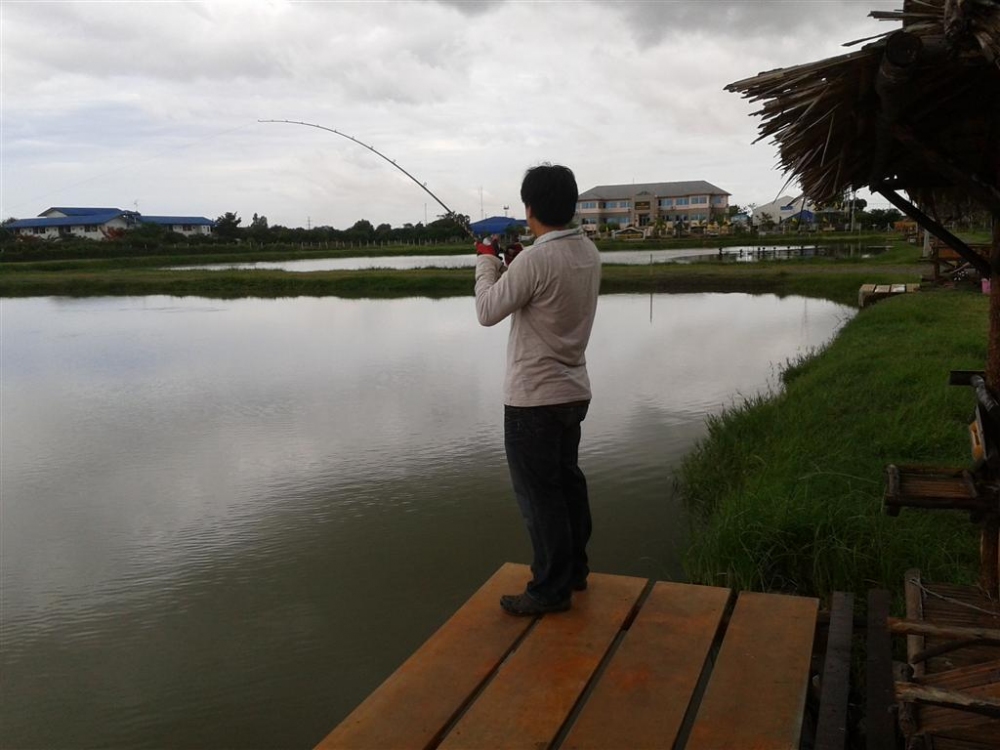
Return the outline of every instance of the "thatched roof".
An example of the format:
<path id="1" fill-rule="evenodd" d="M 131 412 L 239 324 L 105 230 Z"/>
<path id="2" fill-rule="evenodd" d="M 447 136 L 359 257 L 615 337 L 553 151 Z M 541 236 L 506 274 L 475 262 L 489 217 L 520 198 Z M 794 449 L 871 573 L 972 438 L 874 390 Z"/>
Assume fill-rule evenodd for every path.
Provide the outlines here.
<path id="1" fill-rule="evenodd" d="M 798 178 L 807 196 L 821 202 L 841 196 L 845 190 L 883 185 L 906 190 L 922 202 L 952 198 L 965 201 L 970 195 L 955 171 L 930 162 L 922 146 L 930 145 L 966 175 L 973 175 L 989 186 L 997 186 L 1000 163 L 1000 0 L 905 0 L 902 11 L 870 13 L 876 19 L 902 22 L 902 27 L 849 45 L 868 43 L 845 55 L 793 67 L 770 71 L 725 87 L 763 105 L 759 140 L 770 138 L 780 147 L 780 165 L 791 178 Z"/>

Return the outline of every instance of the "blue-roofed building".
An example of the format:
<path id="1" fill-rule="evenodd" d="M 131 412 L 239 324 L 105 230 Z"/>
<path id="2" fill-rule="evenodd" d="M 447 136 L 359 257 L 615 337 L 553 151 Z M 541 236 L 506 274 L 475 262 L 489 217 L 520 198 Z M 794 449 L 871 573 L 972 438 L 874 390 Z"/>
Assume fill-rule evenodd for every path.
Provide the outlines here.
<path id="1" fill-rule="evenodd" d="M 39 214 L 39 218 L 51 218 L 74 217 L 113 213 L 121 213 L 122 209 L 111 207 L 98 208 L 94 207 L 51 207 Z"/>
<path id="2" fill-rule="evenodd" d="M 140 221 L 145 224 L 154 224 L 167 227 L 173 231 L 184 235 L 203 234 L 210 234 L 215 222 L 204 217 L 192 216 L 152 216 L 142 215 Z"/>
<path id="3" fill-rule="evenodd" d="M 194 216 L 144 216 L 135 211 L 127 211 L 111 207 L 50 207 L 34 218 L 15 220 L 4 225 L 6 229 L 20 236 L 32 236 L 41 239 L 55 239 L 73 237 L 99 240 L 113 238 L 125 230 L 131 229 L 141 224 L 153 224 L 167 227 L 172 231 L 188 236 L 210 235 L 215 222 L 204 217 Z"/>

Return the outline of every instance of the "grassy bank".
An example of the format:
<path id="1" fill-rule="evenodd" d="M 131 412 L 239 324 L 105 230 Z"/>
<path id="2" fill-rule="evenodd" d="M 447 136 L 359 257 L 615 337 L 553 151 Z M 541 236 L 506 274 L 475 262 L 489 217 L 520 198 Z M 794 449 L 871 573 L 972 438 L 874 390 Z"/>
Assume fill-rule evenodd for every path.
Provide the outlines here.
<path id="1" fill-rule="evenodd" d="M 140 257 L 6 263 L 0 266 L 0 297 L 47 296 L 165 295 L 225 298 L 245 296 L 260 297 L 306 296 L 374 297 L 419 296 L 438 297 L 471 294 L 473 269 L 446 269 L 291 272 L 272 270 L 174 270 L 162 267 L 168 261 L 178 265 L 195 259 Z M 738 291 L 823 297 L 854 305 L 861 283 L 918 281 L 923 269 L 917 262 L 919 249 L 900 242 L 894 249 L 873 259 L 833 259 L 819 258 L 749 263 L 706 261 L 695 263 L 634 266 L 608 264 L 604 267 L 602 293 L 645 292 Z M 198 262 L 230 262 L 251 259 L 209 255 Z"/>
<path id="2" fill-rule="evenodd" d="M 947 386 L 950 369 L 981 369 L 986 358 L 988 298 L 982 294 L 937 291 L 890 298 L 862 312 L 849 323 L 824 353 L 788 367 L 784 391 L 736 406 L 710 422 L 708 436 L 683 464 L 678 482 L 694 518 L 693 544 L 685 561 L 693 581 L 747 588 L 824 595 L 834 590 L 862 592 L 874 586 L 899 591 L 905 569 L 919 566 L 931 580 L 972 581 L 978 568 L 978 541 L 966 514 L 905 510 L 895 519 L 882 514 L 883 470 L 888 463 L 922 463 L 963 466 L 969 463 L 967 424 L 974 403 L 971 389 Z"/>

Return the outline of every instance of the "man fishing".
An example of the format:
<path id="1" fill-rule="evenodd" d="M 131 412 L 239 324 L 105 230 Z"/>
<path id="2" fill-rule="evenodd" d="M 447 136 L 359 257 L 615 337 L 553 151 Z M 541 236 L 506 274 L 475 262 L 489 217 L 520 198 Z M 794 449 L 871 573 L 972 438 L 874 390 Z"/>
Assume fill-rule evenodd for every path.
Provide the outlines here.
<path id="1" fill-rule="evenodd" d="M 565 611 L 571 607 L 571 592 L 586 590 L 589 571 L 586 548 L 592 528 L 586 479 L 577 462 L 582 427 L 592 395 L 584 356 L 596 313 L 601 271 L 600 257 L 596 246 L 578 229 L 567 229 L 576 211 L 578 188 L 573 172 L 565 166 L 547 164 L 528 169 L 521 185 L 521 197 L 534 243 L 519 253 L 506 269 L 490 244 L 478 243 L 475 285 L 477 315 L 481 325 L 492 326 L 511 315 L 504 389 L 504 440 L 512 486 L 533 547 L 532 576 L 524 592 L 501 596 L 501 608 L 513 615 L 533 615 Z"/>

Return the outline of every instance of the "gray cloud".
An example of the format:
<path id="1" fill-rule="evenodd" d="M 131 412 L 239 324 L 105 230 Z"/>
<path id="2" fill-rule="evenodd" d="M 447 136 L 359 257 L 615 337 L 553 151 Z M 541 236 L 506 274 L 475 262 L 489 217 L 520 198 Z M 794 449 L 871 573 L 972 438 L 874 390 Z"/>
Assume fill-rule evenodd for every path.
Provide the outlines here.
<path id="1" fill-rule="evenodd" d="M 840 43 L 891 28 L 865 18 L 870 7 L 893 7 L 896 3 L 845 0 L 657 2 L 456 2 L 452 0 L 394 3 L 205 0 L 197 3 L 4 3 L 1 8 L 4 187 L 0 214 L 32 215 L 51 204 L 129 205 L 136 197 L 147 212 L 266 214 L 272 223 L 349 225 L 361 217 L 396 224 L 423 220 L 425 195 L 396 171 L 356 145 L 320 131 L 256 123 L 265 118 L 305 120 L 340 129 L 394 157 L 457 210 L 477 217 L 516 205 L 520 178 L 526 165 L 548 160 L 570 163 L 584 184 L 705 178 L 735 193 L 737 202 L 767 202 L 783 182 L 767 144 L 751 148 L 756 126 L 749 104 L 722 89 L 726 83 L 764 70 L 841 53 Z"/>
<path id="2" fill-rule="evenodd" d="M 655 44 L 677 35 L 695 34 L 736 39 L 778 40 L 794 43 L 794 37 L 801 33 L 807 35 L 820 31 L 826 34 L 836 34 L 838 30 L 863 22 L 872 8 L 887 9 L 901 6 L 903 0 L 621 0 L 608 6 L 622 14 L 638 40 L 644 45 Z M 842 38 L 841 43 L 853 40 Z"/>

